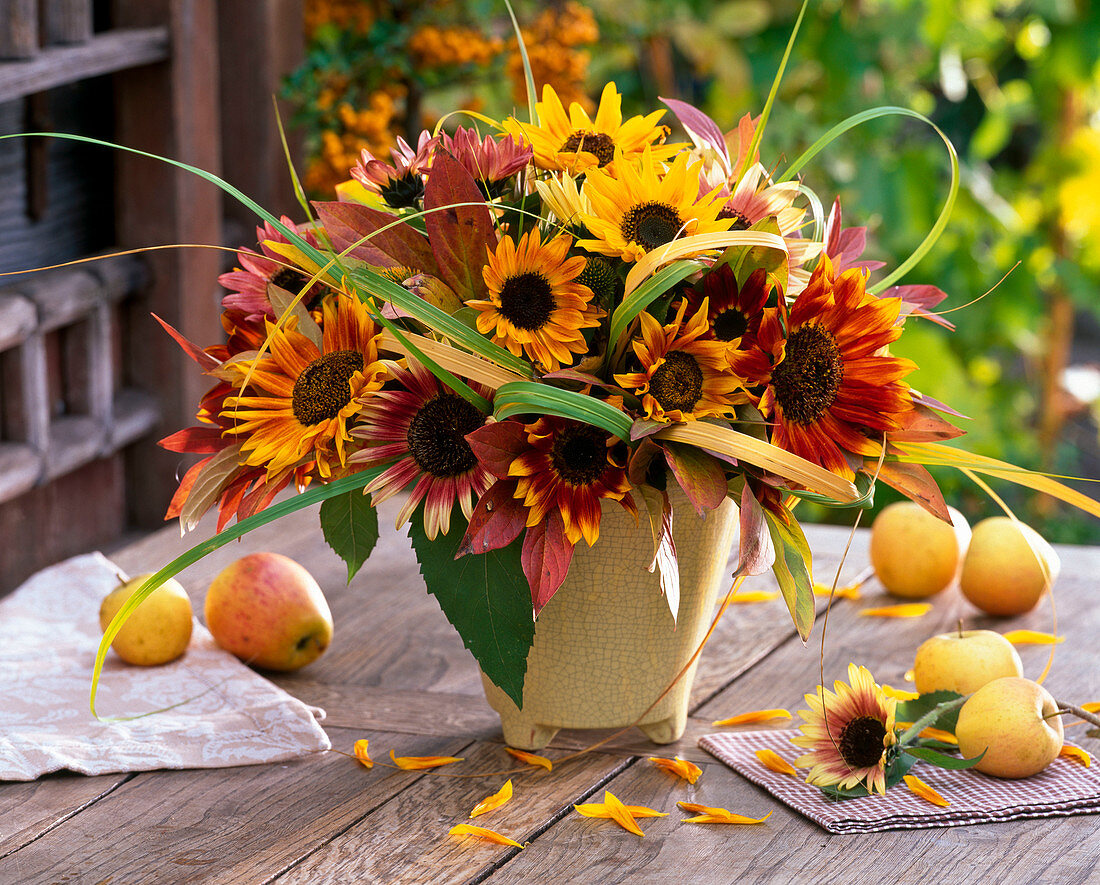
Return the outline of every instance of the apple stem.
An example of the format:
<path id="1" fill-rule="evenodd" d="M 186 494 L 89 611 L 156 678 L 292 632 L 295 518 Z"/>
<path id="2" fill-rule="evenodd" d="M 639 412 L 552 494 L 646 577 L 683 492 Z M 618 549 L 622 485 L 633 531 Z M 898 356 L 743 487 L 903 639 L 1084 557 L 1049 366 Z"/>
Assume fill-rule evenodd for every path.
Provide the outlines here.
<path id="1" fill-rule="evenodd" d="M 961 640 L 963 637 L 963 619 L 959 618 L 957 621 L 957 628 L 958 636 Z"/>
<path id="2" fill-rule="evenodd" d="M 1061 709 L 1056 712 L 1043 717 L 1044 719 L 1056 715 L 1063 715 L 1071 713 L 1081 719 L 1089 722 L 1100 727 L 1100 716 L 1089 712 L 1080 707 L 1058 700 L 1055 701 Z"/>

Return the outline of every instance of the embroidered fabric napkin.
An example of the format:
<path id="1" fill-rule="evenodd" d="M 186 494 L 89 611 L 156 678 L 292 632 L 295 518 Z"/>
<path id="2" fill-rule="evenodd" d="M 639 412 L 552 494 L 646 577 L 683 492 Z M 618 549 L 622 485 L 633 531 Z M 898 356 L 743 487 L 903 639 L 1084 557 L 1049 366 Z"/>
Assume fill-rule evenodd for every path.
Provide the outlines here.
<path id="1" fill-rule="evenodd" d="M 109 652 L 100 680 L 96 709 L 105 718 L 160 712 L 123 722 L 98 722 L 89 711 L 90 682 L 100 635 L 98 616 L 100 601 L 118 584 L 118 570 L 100 553 L 75 557 L 36 574 L 0 603 L 4 640 L 0 645 L 0 780 L 32 780 L 48 772 L 66 769 L 90 775 L 124 771 L 221 767 L 282 761 L 332 746 L 318 721 L 325 713 L 306 706 L 216 646 L 206 629 L 196 621 L 189 651 L 174 663 L 153 667 L 131 667 Z"/>
<path id="2" fill-rule="evenodd" d="M 955 826 L 1026 818 L 1067 815 L 1100 811 L 1100 768 L 1095 763 L 1088 768 L 1066 758 L 1057 758 L 1045 771 L 1031 777 L 1014 781 L 996 779 L 971 770 L 951 771 L 919 763 L 913 772 L 952 804 L 942 808 L 921 799 L 900 784 L 889 789 L 886 795 L 835 801 L 827 799 L 818 788 L 806 784 L 803 778 L 773 772 L 761 763 L 754 752 L 769 748 L 791 763 L 804 751 L 790 743 L 790 731 L 776 730 L 705 735 L 698 742 L 701 747 L 751 781 L 831 833 L 863 833 L 887 830 Z"/>

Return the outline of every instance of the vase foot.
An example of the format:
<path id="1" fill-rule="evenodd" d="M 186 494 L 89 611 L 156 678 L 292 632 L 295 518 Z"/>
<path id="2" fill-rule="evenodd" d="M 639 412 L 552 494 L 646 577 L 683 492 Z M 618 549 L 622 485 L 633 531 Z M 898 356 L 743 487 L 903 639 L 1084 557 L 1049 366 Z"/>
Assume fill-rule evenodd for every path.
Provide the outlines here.
<path id="1" fill-rule="evenodd" d="M 661 744 L 666 744 L 674 742 L 680 739 L 686 729 L 686 713 L 682 715 L 674 715 L 658 721 L 640 724 L 639 727 L 652 743 Z"/>
<path id="2" fill-rule="evenodd" d="M 504 741 L 509 746 L 515 749 L 530 750 L 541 750 L 550 743 L 560 729 L 526 721 L 521 717 L 508 717 L 501 714 L 501 721 Z"/>

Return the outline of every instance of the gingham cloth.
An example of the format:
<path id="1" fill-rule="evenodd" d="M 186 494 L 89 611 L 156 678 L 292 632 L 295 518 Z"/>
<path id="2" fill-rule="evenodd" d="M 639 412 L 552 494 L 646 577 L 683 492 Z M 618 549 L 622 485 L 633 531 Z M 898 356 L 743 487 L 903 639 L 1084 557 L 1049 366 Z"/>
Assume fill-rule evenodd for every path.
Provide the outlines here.
<path id="1" fill-rule="evenodd" d="M 1060 756 L 1044 772 L 1020 780 L 1001 780 L 971 770 L 951 771 L 918 761 L 911 771 L 951 803 L 943 808 L 912 794 L 903 783 L 890 788 L 886 795 L 830 801 L 818 788 L 805 784 L 803 771 L 798 777 L 777 773 L 764 766 L 754 752 L 768 748 L 792 764 L 804 751 L 790 742 L 791 730 L 709 734 L 698 739 L 700 747 L 831 833 L 864 833 L 895 829 L 909 829 L 966 825 L 1036 817 L 1059 816 L 1100 811 L 1100 768 L 1094 760 L 1090 767 Z"/>

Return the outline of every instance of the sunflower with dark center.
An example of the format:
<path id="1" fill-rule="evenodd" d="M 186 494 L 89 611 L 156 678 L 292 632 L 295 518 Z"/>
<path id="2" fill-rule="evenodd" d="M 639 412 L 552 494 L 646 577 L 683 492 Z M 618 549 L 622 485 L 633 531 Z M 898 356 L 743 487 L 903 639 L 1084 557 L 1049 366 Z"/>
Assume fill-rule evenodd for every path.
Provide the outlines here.
<path id="1" fill-rule="evenodd" d="M 798 711 L 803 720 L 800 736 L 790 738 L 794 744 L 809 751 L 794 761 L 794 766 L 811 768 L 806 781 L 812 785 L 848 788 L 861 784 L 871 793 L 885 794 L 888 750 L 896 744 L 895 721 L 896 700 L 886 696 L 866 668 L 849 664 L 847 684 L 837 679 L 832 692 L 819 685 L 816 694 L 804 696 L 810 709 Z"/>
<path id="2" fill-rule="evenodd" d="M 630 262 L 638 261 L 649 252 L 666 245 L 681 237 L 721 232 L 729 229 L 734 221 L 717 217 L 721 206 L 716 191 L 699 196 L 699 163 L 690 163 L 686 153 L 679 153 L 667 170 L 648 149 L 638 162 L 616 161 L 613 171 L 594 169 L 588 173 L 583 189 L 591 207 L 591 214 L 581 214 L 580 220 L 594 238 L 581 240 L 578 244 L 581 248 Z"/>
<path id="3" fill-rule="evenodd" d="M 616 151 L 629 161 L 639 157 L 644 149 L 651 148 L 661 160 L 669 159 L 682 145 L 663 145 L 669 130 L 658 122 L 665 112 L 656 111 L 644 117 L 638 116 L 623 120 L 621 108 L 622 99 L 613 82 L 605 85 L 594 119 L 577 103 L 572 103 L 567 113 L 557 94 L 549 84 L 543 86 L 542 101 L 536 104 L 537 125 L 521 122 L 510 116 L 503 124 L 507 132 L 529 144 L 533 150 L 533 162 L 537 168 L 582 175 L 592 169 L 607 167 L 615 161 Z"/>
<path id="4" fill-rule="evenodd" d="M 553 509 L 562 515 L 566 537 L 570 544 L 576 544 L 582 537 L 591 547 L 598 539 L 602 500 L 617 501 L 630 512 L 636 514 L 626 470 L 627 449 L 623 443 L 603 430 L 590 425 L 547 415 L 525 427 L 527 450 L 513 460 L 508 472 L 518 480 L 514 496 L 528 508 L 527 527 L 539 525 Z"/>
<path id="5" fill-rule="evenodd" d="M 346 465 L 346 443 L 351 439 L 347 426 L 359 409 L 357 399 L 381 388 L 386 371 L 377 358 L 378 333 L 363 304 L 357 299 L 342 294 L 324 301 L 321 347 L 296 329 L 297 319 L 292 316 L 282 328 L 268 322 L 269 353 L 235 367 L 242 385 L 246 377 L 250 393 L 226 398 L 221 418 L 229 424 L 228 432 L 239 436 L 246 465 L 265 467 L 270 475 L 298 465 L 305 459 L 315 460 L 320 477 L 327 480 L 335 465 Z"/>
<path id="6" fill-rule="evenodd" d="M 888 345 L 900 337 L 900 298 L 879 298 L 866 292 L 864 272 L 856 268 L 834 277 L 831 261 L 824 255 L 805 289 L 789 309 L 781 298 L 779 309 L 766 309 L 755 346 L 730 354 L 731 367 L 752 387 L 763 386 L 757 406 L 772 426 L 772 443 L 850 480 L 855 477 L 847 454 L 877 458 L 883 436 L 900 429 L 907 412 L 914 408 L 911 388 L 901 379 L 917 367 L 912 361 L 888 355 Z"/>
<path id="7" fill-rule="evenodd" d="M 390 463 L 388 468 L 365 486 L 375 506 L 406 489 L 409 493 L 397 515 L 397 527 L 407 521 L 422 502 L 424 507 L 424 528 L 429 540 L 448 532 L 456 500 L 468 521 L 476 501 L 496 479 L 480 465 L 464 436 L 482 426 L 487 416 L 467 400 L 442 385 L 425 367 L 415 361 L 407 365 L 385 360 L 391 382 L 362 401 L 360 417 L 352 433 L 364 446 L 348 458 L 349 465 L 362 469 Z M 492 392 L 481 384 L 470 383 L 475 392 L 488 399 Z"/>
<path id="8" fill-rule="evenodd" d="M 706 338 L 708 304 L 705 298 L 693 315 L 685 320 L 687 301 L 681 299 L 673 322 L 663 326 L 647 312 L 640 313 L 641 335 L 631 342 L 633 352 L 640 365 L 640 371 L 613 375 L 616 383 L 640 396 L 645 416 L 653 420 L 678 422 L 707 416 L 727 414 L 738 404 L 748 402 L 748 396 L 743 390 L 743 380 L 729 369 L 726 343 Z"/>
<path id="9" fill-rule="evenodd" d="M 773 285 L 762 267 L 752 272 L 743 284 L 739 286 L 732 266 L 725 264 L 707 272 L 689 294 L 689 301 L 693 308 L 705 298 L 708 302 L 707 320 L 710 327 L 709 336 L 724 342 L 732 349 L 746 349 L 755 343 L 765 307 Z"/>
<path id="10" fill-rule="evenodd" d="M 507 235 L 502 238 L 495 252 L 489 254 L 483 273 L 490 299 L 469 301 L 467 305 L 479 311 L 476 321 L 478 330 L 484 334 L 492 333 L 494 342 L 509 349 L 516 356 L 524 355 L 549 372 L 574 363 L 576 354 L 586 353 L 587 347 L 582 330 L 598 327 L 605 312 L 594 303 L 592 290 L 577 280 L 586 265 L 581 256 L 567 257 L 573 239 L 563 235 L 542 243 L 538 229 L 533 229 L 521 237 L 518 245 Z"/>

